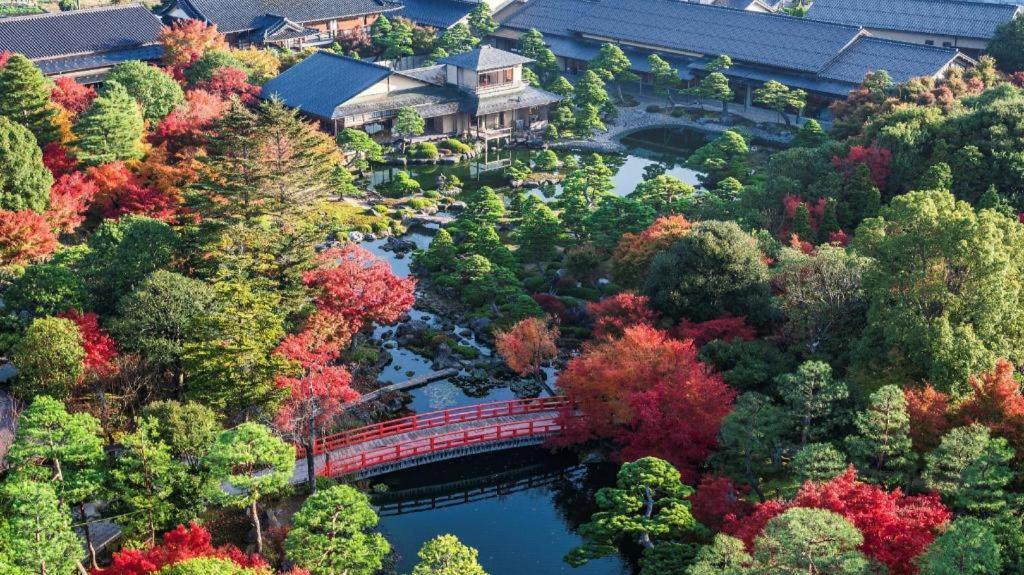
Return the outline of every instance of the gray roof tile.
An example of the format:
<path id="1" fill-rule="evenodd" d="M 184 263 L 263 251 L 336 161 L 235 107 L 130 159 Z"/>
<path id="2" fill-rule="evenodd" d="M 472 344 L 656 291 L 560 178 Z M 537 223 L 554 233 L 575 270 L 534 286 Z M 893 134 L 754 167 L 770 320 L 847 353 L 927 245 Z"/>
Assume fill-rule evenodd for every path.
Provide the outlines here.
<path id="1" fill-rule="evenodd" d="M 957 58 L 957 51 L 953 49 L 906 43 L 871 37 L 862 37 L 842 52 L 827 66 L 818 75 L 823 78 L 859 84 L 868 72 L 884 69 L 896 83 L 901 83 L 915 77 L 933 75 L 941 71 L 952 61 Z"/>
<path id="2" fill-rule="evenodd" d="M 843 24 L 855 25 L 882 30 L 902 31 L 968 38 L 990 39 L 998 26 L 1011 20 L 1019 10 L 1018 6 L 1008 4 L 943 0 L 815 0 L 806 16 L 810 19 Z"/>
<path id="3" fill-rule="evenodd" d="M 570 36 L 574 25 L 597 4 L 592 0 L 530 0 L 524 7 L 510 16 L 507 21 L 503 22 L 503 26 L 509 27 L 525 31 L 535 29 L 545 35 Z"/>
<path id="4" fill-rule="evenodd" d="M 461 68 L 476 71 L 486 71 L 509 67 L 528 63 L 534 61 L 521 55 L 506 51 L 484 44 L 470 51 L 446 57 L 440 60 L 441 63 L 449 64 Z"/>
<path id="5" fill-rule="evenodd" d="M 287 105 L 324 118 L 330 118 L 338 106 L 390 75 L 392 70 L 379 65 L 323 51 L 318 51 L 266 83 L 261 90 L 264 98 L 278 97 Z"/>
<path id="6" fill-rule="evenodd" d="M 162 26 L 158 18 L 142 5 L 133 4 L 64 12 L 12 17 L 0 19 L 0 51 L 18 52 L 33 60 L 131 49 L 155 43 Z"/>
<path id="7" fill-rule="evenodd" d="M 454 25 L 467 16 L 478 4 L 474 2 L 470 2 L 459 0 L 399 0 L 403 7 L 399 15 L 421 25 L 430 26 L 441 29 L 446 29 Z"/>
<path id="8" fill-rule="evenodd" d="M 180 5 L 195 17 L 207 20 L 217 25 L 220 31 L 227 33 L 261 29 L 270 24 L 268 17 L 283 17 L 298 23 L 302 23 L 388 12 L 400 10 L 402 5 L 384 0 L 180 0 Z"/>

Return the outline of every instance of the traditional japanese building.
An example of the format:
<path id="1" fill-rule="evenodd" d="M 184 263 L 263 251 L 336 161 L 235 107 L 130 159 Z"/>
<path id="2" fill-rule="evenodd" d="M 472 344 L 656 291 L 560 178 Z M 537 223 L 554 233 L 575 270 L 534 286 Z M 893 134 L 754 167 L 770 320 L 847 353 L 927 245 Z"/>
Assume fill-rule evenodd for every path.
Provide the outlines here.
<path id="1" fill-rule="evenodd" d="M 114 6 L 53 13 L 0 18 L 0 51 L 21 53 L 38 65 L 47 76 L 71 76 L 83 84 L 100 82 L 109 69 L 118 63 L 130 60 L 154 61 L 160 58 L 164 51 L 157 41 L 162 25 L 159 19 L 145 7 L 137 4 Z"/>
<path id="2" fill-rule="evenodd" d="M 488 138 L 540 131 L 547 127 L 548 107 L 561 99 L 558 95 L 530 86 L 522 80 L 522 67 L 530 59 L 486 45 L 472 51 L 448 57 L 434 66 L 398 71 L 376 64 L 323 51 L 317 52 L 264 85 L 263 98 L 275 97 L 306 115 L 319 121 L 326 130 L 335 133 L 346 128 L 359 128 L 382 138 L 389 137 L 393 120 L 401 108 L 413 108 L 424 118 L 427 136 L 467 135 Z"/>
<path id="3" fill-rule="evenodd" d="M 392 14 L 402 9 L 401 4 L 387 0 L 176 0 L 163 12 L 166 19 L 194 19 L 217 25 L 218 29 L 227 36 L 229 42 L 237 46 L 260 45 L 275 45 L 284 47 L 329 44 L 342 37 L 353 34 L 360 30 L 368 32 L 376 18 L 383 14 Z"/>
<path id="4" fill-rule="evenodd" d="M 862 27 L 870 32 L 872 36 L 894 40 L 936 46 L 956 48 L 975 56 L 983 52 L 999 26 L 1010 21 L 1020 13 L 1022 8 L 1016 5 L 989 2 L 936 0 L 815 0 L 805 16 L 809 19 Z"/>
<path id="5" fill-rule="evenodd" d="M 734 65 L 724 72 L 731 82 L 737 103 L 752 106 L 752 91 L 770 79 L 808 92 L 808 113 L 822 112 L 830 101 L 845 97 L 871 71 L 886 70 L 896 83 L 920 76 L 940 77 L 952 66 L 970 66 L 974 62 L 954 48 L 907 43 L 876 37 L 861 27 L 749 10 L 670 0 L 531 0 L 510 5 L 497 16 L 502 25 L 491 40 L 500 48 L 517 49 L 520 36 L 533 28 L 539 31 L 565 71 L 572 73 L 583 70 L 597 55 L 604 42 L 621 46 L 644 84 L 651 81 L 647 57 L 656 53 L 677 69 L 684 84 L 699 81 L 709 61 L 720 55 L 729 55 Z"/>

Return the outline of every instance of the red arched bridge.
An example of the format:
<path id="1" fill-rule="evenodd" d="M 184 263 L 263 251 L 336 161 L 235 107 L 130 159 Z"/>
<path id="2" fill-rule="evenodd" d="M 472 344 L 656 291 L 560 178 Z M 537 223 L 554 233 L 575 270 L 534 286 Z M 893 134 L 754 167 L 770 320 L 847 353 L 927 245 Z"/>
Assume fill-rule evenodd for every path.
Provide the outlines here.
<path id="1" fill-rule="evenodd" d="M 542 443 L 561 430 L 559 415 L 568 414 L 570 403 L 563 397 L 545 397 L 476 404 L 414 415 L 354 429 L 320 438 L 314 445 L 316 474 L 331 477 L 345 476 L 365 478 L 420 465 L 474 454 Z M 292 482 L 305 482 L 307 475 L 307 465 L 298 460 Z M 297 459 L 305 459 L 306 451 L 297 447 Z"/>

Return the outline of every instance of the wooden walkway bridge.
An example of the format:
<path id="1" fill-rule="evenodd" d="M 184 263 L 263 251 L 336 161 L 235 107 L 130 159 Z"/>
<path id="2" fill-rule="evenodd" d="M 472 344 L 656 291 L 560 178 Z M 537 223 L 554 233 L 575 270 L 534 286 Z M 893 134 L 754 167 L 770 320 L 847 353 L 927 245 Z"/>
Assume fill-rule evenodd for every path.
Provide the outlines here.
<path id="1" fill-rule="evenodd" d="M 564 397 L 546 397 L 477 404 L 410 416 L 322 437 L 314 446 L 316 474 L 329 477 L 345 476 L 360 479 L 429 463 L 480 453 L 541 443 L 561 430 L 558 417 L 569 412 L 569 403 Z M 292 483 L 301 483 L 307 480 L 306 452 L 297 447 L 297 461 Z"/>

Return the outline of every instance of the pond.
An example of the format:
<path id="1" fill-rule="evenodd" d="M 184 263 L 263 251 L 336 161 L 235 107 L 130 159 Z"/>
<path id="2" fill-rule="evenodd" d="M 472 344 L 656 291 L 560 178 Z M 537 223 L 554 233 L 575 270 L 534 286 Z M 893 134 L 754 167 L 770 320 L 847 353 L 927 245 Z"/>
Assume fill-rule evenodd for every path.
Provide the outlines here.
<path id="1" fill-rule="evenodd" d="M 628 153 L 606 155 L 606 162 L 615 172 L 612 193 L 623 197 L 632 192 L 648 170 L 655 169 L 695 186 L 699 184 L 699 173 L 684 166 L 685 159 L 715 135 L 692 129 L 676 128 L 656 128 L 638 131 L 624 137 L 621 141 Z M 426 189 L 436 189 L 438 176 L 456 177 L 463 182 L 466 189 L 474 189 L 485 185 L 497 188 L 509 185 L 503 172 L 504 168 L 517 161 L 529 163 L 534 151 L 520 149 L 506 150 L 490 150 L 474 159 L 454 164 L 438 164 L 434 165 L 414 164 L 404 169 Z M 370 184 L 377 185 L 389 181 L 402 167 L 384 166 L 374 170 Z M 550 197 L 538 196 L 546 200 L 557 196 L 561 189 L 557 185 Z M 574 154 L 581 158 L 586 154 Z"/>
<path id="2" fill-rule="evenodd" d="M 563 561 L 563 556 L 583 540 L 575 531 L 594 512 L 593 495 L 596 489 L 612 484 L 616 467 L 608 464 L 582 465 L 572 453 L 551 454 L 544 448 L 523 448 L 517 450 L 482 455 L 422 467 L 381 477 L 378 481 L 387 486 L 388 492 L 372 496 L 381 516 L 379 528 L 397 552 L 396 573 L 409 573 L 417 561 L 416 552 L 425 541 L 442 534 L 453 534 L 466 544 L 479 550 L 479 562 L 490 575 L 628 575 L 633 572 L 630 563 L 618 556 L 597 560 L 575 569 Z"/>
<path id="3" fill-rule="evenodd" d="M 398 554 L 397 573 L 409 573 L 416 562 L 416 552 L 427 539 L 449 532 L 480 551 L 480 562 L 490 575 L 628 575 L 634 572 L 634 564 L 620 557 L 602 559 L 574 569 L 563 561 L 564 554 L 582 542 L 576 529 L 594 511 L 593 492 L 614 482 L 615 465 L 581 465 L 573 452 L 553 455 L 543 448 L 526 448 L 444 462 L 383 476 L 373 482 L 386 485 L 386 492 L 373 495 L 382 515 L 380 527 Z M 614 172 L 614 194 L 629 194 L 652 166 L 696 186 L 697 173 L 681 165 L 690 152 L 707 140 L 705 134 L 696 132 L 666 133 L 647 131 L 622 140 L 630 152 L 608 158 Z M 535 387 L 505 382 L 492 385 L 467 384 L 467 378 L 459 377 L 441 380 L 409 391 L 405 410 L 423 412 L 488 401 L 498 401 L 541 393 Z M 529 158 L 531 151 L 515 150 L 490 153 L 486 160 L 449 165 L 411 166 L 409 172 L 427 189 L 434 189 L 439 175 L 456 175 L 468 187 L 506 185 L 501 168 L 482 169 Z M 432 360 L 402 346 L 388 348 L 393 360 L 378 377 L 386 384 L 400 382 L 433 371 Z M 411 259 L 383 249 L 386 240 L 374 240 L 362 245 L 390 264 L 397 275 L 409 276 Z M 475 347 L 483 358 L 494 356 L 493 351 L 476 340 L 464 326 L 454 326 L 459 344 Z M 403 236 L 421 248 L 428 246 L 434 230 L 414 230 Z M 444 319 L 418 308 L 411 313 L 411 320 L 439 327 Z M 374 173 L 375 184 L 384 181 L 399 169 L 383 168 Z M 388 341 L 396 326 L 377 327 L 374 336 Z M 547 370 L 549 384 L 554 382 L 554 374 Z"/>

